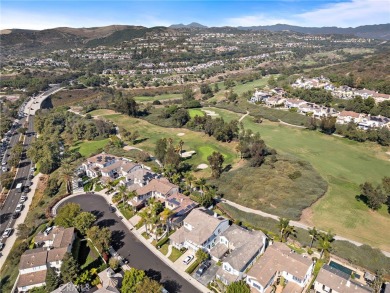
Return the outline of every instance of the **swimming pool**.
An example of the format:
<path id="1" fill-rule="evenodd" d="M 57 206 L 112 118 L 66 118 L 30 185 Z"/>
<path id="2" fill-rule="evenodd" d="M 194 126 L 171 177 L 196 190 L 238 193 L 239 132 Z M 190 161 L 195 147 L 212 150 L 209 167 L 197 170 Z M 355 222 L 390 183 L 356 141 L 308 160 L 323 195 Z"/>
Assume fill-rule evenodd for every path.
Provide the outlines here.
<path id="1" fill-rule="evenodd" d="M 360 275 L 357 274 L 357 273 L 350 269 L 340 264 L 333 261 L 330 261 L 329 266 L 330 266 L 336 269 L 349 275 L 350 276 L 351 276 L 353 272 L 356 279 L 360 279 Z"/>

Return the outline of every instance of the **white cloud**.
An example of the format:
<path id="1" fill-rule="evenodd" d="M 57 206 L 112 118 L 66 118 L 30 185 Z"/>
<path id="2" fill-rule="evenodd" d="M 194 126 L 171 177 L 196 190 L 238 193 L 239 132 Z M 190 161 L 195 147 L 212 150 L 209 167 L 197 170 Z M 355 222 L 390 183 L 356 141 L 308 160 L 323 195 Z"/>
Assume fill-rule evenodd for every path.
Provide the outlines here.
<path id="1" fill-rule="evenodd" d="M 239 17 L 229 18 L 225 21 L 225 25 L 230 26 L 248 26 L 267 25 L 271 25 L 279 23 L 283 23 L 283 24 L 287 23 L 291 24 L 291 20 L 286 19 L 282 18 L 275 18 L 271 16 L 264 14 L 259 14 L 257 15 L 250 15 Z"/>
<path id="2" fill-rule="evenodd" d="M 369 24 L 375 24 L 390 23 L 390 2 L 387 0 L 354 0 L 350 2 L 344 2 L 332 4 L 326 7 L 296 15 L 295 18 L 305 26 L 329 26 L 352 27 Z"/>
<path id="3" fill-rule="evenodd" d="M 277 18 L 267 14 L 249 15 L 239 17 L 229 18 L 225 20 L 225 24 L 232 26 L 246 26 L 269 25 L 280 23 L 287 24 L 305 26 L 313 26 L 317 27 L 324 26 L 355 27 L 361 25 L 390 23 L 390 0 L 351 0 L 353 1 L 328 4 L 323 7 L 302 13 L 287 15 L 285 17 Z"/>

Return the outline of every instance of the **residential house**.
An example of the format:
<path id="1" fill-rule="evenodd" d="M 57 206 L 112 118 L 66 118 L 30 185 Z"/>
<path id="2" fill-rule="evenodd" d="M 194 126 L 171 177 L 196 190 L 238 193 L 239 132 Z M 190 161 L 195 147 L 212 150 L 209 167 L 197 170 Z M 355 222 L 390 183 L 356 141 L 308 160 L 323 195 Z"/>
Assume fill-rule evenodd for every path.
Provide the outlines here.
<path id="1" fill-rule="evenodd" d="M 32 288 L 44 286 L 47 270 L 50 267 L 55 269 L 58 273 L 62 265 L 62 261 L 66 253 L 71 252 L 72 247 L 75 236 L 74 228 L 69 228 L 55 227 L 51 229 L 47 229 L 43 232 L 37 234 L 35 238 L 35 243 L 41 247 L 25 251 L 20 258 L 19 269 L 19 274 L 20 274 L 17 286 L 19 292 L 25 292 L 32 289 Z"/>
<path id="2" fill-rule="evenodd" d="M 71 282 L 69 282 L 67 283 L 62 285 L 50 293 L 79 293 L 79 291 L 75 285 Z"/>
<path id="3" fill-rule="evenodd" d="M 365 293 L 374 292 L 370 287 L 365 286 L 350 278 L 350 275 L 340 271 L 328 265 L 324 265 L 320 270 L 316 279 L 314 283 L 314 291 L 317 293 Z"/>
<path id="4" fill-rule="evenodd" d="M 265 102 L 267 106 L 271 107 L 282 106 L 286 101 L 286 99 L 282 97 L 278 96 L 274 96 L 276 97 L 271 97 L 266 100 Z"/>
<path id="5" fill-rule="evenodd" d="M 286 283 L 285 292 L 302 292 L 303 288 L 310 282 L 312 272 L 314 265 L 313 261 L 309 258 L 301 256 L 293 251 L 286 245 L 282 243 L 277 242 L 268 247 L 264 254 L 257 260 L 247 273 L 246 283 L 256 291 L 263 293 L 267 291 L 277 280 L 279 277 L 283 277 Z"/>
<path id="6" fill-rule="evenodd" d="M 264 102 L 272 96 L 271 94 L 267 92 L 259 91 L 256 90 L 252 97 L 251 97 L 249 101 L 252 103 L 260 102 Z"/>
<path id="7" fill-rule="evenodd" d="M 106 180 L 113 179 L 123 176 L 131 172 L 142 168 L 142 166 L 131 161 L 127 159 L 121 158 L 119 158 L 113 163 L 105 167 L 100 169 L 101 174 L 102 178 L 106 178 Z"/>
<path id="8" fill-rule="evenodd" d="M 115 156 L 107 154 L 103 152 L 97 155 L 88 158 L 86 162 L 82 164 L 82 167 L 86 173 L 88 177 L 95 178 L 101 175 L 100 171 L 101 169 L 109 166 L 110 165 L 115 163 L 119 158 Z"/>
<path id="9" fill-rule="evenodd" d="M 366 99 L 370 97 L 372 97 L 377 94 L 377 92 L 369 90 L 364 89 L 362 90 L 356 90 L 354 94 L 356 95 L 354 96 L 360 96 L 364 99 Z"/>
<path id="10" fill-rule="evenodd" d="M 125 175 L 125 179 L 120 182 L 120 184 L 124 184 L 129 188 L 133 190 L 135 190 L 148 184 L 152 179 L 156 179 L 160 177 L 160 175 L 149 170 L 145 168 L 139 168 L 132 171 Z"/>
<path id="11" fill-rule="evenodd" d="M 146 203 L 148 199 L 153 197 L 158 199 L 164 202 L 169 196 L 179 192 L 179 187 L 171 183 L 165 178 L 159 179 L 153 179 L 146 185 L 136 190 L 136 196 L 129 200 L 129 204 L 136 208 L 142 207 Z"/>
<path id="12" fill-rule="evenodd" d="M 352 88 L 344 85 L 334 89 L 332 92 L 332 96 L 334 96 L 341 99 L 352 99 L 354 96 L 354 92 Z"/>
<path id="13" fill-rule="evenodd" d="M 70 252 L 71 251 L 73 242 L 75 238 L 75 230 L 73 227 L 67 228 L 60 227 L 50 227 L 46 229 L 42 232 L 39 232 L 34 238 L 35 245 L 39 247 L 52 247 L 54 248 L 67 247 L 67 251 Z"/>
<path id="14" fill-rule="evenodd" d="M 298 108 L 303 105 L 307 103 L 306 101 L 299 99 L 287 99 L 285 102 L 285 107 L 289 109 L 294 108 Z"/>
<path id="15" fill-rule="evenodd" d="M 170 218 L 170 224 L 177 227 L 180 227 L 185 217 L 195 208 L 199 206 L 199 204 L 189 198 L 189 196 L 186 196 L 180 193 L 175 193 L 167 198 L 165 202 L 165 207 L 171 210 L 172 211 L 172 215 Z"/>
<path id="16" fill-rule="evenodd" d="M 234 224 L 233 224 L 218 236 L 217 244 L 210 250 L 210 254 L 213 259 L 217 261 L 221 261 L 222 263 L 216 274 L 216 278 L 222 281 L 226 285 L 239 280 L 243 279 L 246 269 L 251 266 L 260 254 L 264 253 L 267 241 L 266 235 L 260 231 L 250 231 Z"/>
<path id="17" fill-rule="evenodd" d="M 199 249 L 203 249 L 208 251 L 217 244 L 217 237 L 229 227 L 229 220 L 219 216 L 203 208 L 198 208 L 192 210 L 184 220 L 183 226 L 176 231 L 170 238 L 171 244 L 178 249 L 186 248 L 196 251 Z"/>
<path id="18" fill-rule="evenodd" d="M 351 111 L 341 111 L 338 116 L 336 122 L 336 123 L 343 124 L 347 124 L 351 122 L 357 123 L 361 122 L 362 119 L 364 115 L 362 114 Z"/>
<path id="19" fill-rule="evenodd" d="M 100 280 L 101 286 L 98 290 L 94 291 L 97 293 L 110 293 L 108 292 L 120 293 L 119 288 L 122 288 L 121 287 L 123 276 L 122 272 L 116 273 L 110 268 L 108 268 L 98 274 L 98 276 Z"/>

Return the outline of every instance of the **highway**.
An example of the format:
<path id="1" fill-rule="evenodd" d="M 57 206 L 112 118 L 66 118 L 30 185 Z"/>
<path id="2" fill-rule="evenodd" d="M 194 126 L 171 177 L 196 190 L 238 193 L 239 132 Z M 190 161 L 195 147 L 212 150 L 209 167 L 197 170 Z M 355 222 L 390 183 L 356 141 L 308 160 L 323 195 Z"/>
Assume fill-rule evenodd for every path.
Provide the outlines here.
<path id="1" fill-rule="evenodd" d="M 24 191 L 27 189 L 26 185 L 32 181 L 27 177 L 34 172 L 30 169 L 33 167 L 30 160 L 27 157 L 25 152 L 35 137 L 35 134 L 31 134 L 34 130 L 34 116 L 37 110 L 39 110 L 44 100 L 52 94 L 62 89 L 57 85 L 53 85 L 50 89 L 36 97 L 32 97 L 27 101 L 25 106 L 20 110 L 24 113 L 24 117 L 19 120 L 18 126 L 11 129 L 14 133 L 10 139 L 9 146 L 5 153 L 9 153 L 13 146 L 15 146 L 22 136 L 17 132 L 17 128 L 26 126 L 28 130 L 27 130 L 23 145 L 24 152 L 23 150 L 22 158 L 16 171 L 16 175 L 14 181 L 5 201 L 0 211 L 0 242 L 5 244 L 8 238 L 3 238 L 2 236 L 5 229 L 10 228 L 15 229 L 15 220 L 11 217 L 20 201 L 21 196 L 26 193 L 17 192 L 15 187 L 19 183 L 23 183 Z M 5 155 L 4 159 L 8 160 L 9 157 Z M 13 246 L 13 243 L 8 243 L 7 245 Z M 28 125 L 25 125 L 26 121 Z"/>

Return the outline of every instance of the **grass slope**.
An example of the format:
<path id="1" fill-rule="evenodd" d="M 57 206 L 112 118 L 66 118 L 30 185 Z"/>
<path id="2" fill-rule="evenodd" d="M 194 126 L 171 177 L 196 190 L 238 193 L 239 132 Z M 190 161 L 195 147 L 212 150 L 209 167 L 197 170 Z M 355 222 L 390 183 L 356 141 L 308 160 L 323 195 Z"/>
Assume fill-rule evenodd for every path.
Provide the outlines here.
<path id="1" fill-rule="evenodd" d="M 163 95 L 149 96 L 138 96 L 134 97 L 134 100 L 138 102 L 151 102 L 157 100 L 161 101 L 165 100 L 174 99 L 181 99 L 183 95 L 179 94 L 161 94 Z"/>
<path id="2" fill-rule="evenodd" d="M 327 183 L 319 175 L 308 162 L 285 156 L 277 155 L 278 161 L 272 164 L 268 159 L 261 167 L 257 168 L 246 166 L 224 174 L 217 180 L 211 182 L 219 187 L 219 191 L 223 193 L 225 198 L 251 208 L 257 209 L 283 217 L 297 220 L 300 218 L 302 210 L 308 207 L 312 204 L 326 192 L 327 188 Z M 296 172 L 300 172 L 301 176 L 291 179 L 290 176 Z"/>
<path id="3" fill-rule="evenodd" d="M 104 148 L 108 143 L 110 139 L 102 139 L 104 140 L 92 141 L 79 141 L 74 144 L 71 148 L 72 151 L 77 151 L 84 157 L 88 157 L 95 153 L 100 149 Z"/>
<path id="4" fill-rule="evenodd" d="M 308 210 L 304 211 L 303 221 L 324 229 L 330 229 L 339 234 L 357 241 L 370 244 L 376 247 L 390 251 L 390 228 L 390 215 L 385 207 L 376 212 L 370 211 L 363 202 L 359 202 L 355 197 L 359 192 L 359 185 L 365 181 L 378 182 L 385 176 L 390 176 L 390 163 L 385 153 L 388 149 L 379 146 L 373 143 L 360 143 L 332 136 L 328 136 L 317 132 L 290 127 L 271 122 L 265 121 L 261 124 L 254 123 L 252 116 L 247 116 L 243 121 L 245 127 L 259 132 L 269 146 L 276 149 L 280 154 L 291 154 L 309 162 L 329 184 L 328 192 Z M 210 108 L 226 119 L 238 118 L 242 115 L 224 110 Z"/>

